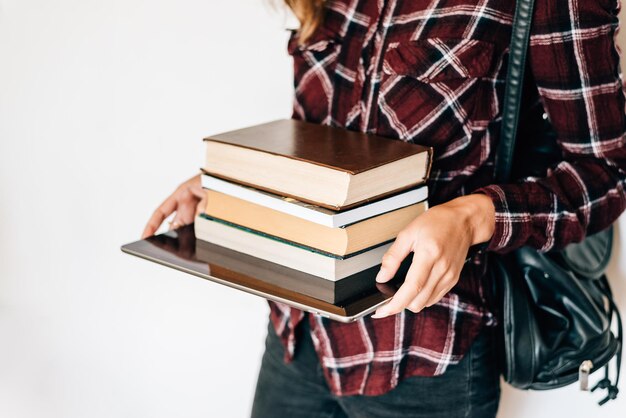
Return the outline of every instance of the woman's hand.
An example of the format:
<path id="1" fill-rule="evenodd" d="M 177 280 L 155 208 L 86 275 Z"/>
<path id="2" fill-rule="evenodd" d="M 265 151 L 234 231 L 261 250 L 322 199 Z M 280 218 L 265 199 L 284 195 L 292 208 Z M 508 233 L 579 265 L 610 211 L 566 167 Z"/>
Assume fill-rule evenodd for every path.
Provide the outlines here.
<path id="1" fill-rule="evenodd" d="M 142 239 L 154 234 L 161 225 L 164 220 L 174 212 L 177 212 L 170 226 L 174 229 L 193 222 L 196 215 L 204 210 L 206 202 L 206 195 L 201 186 L 200 175 L 196 175 L 183 183 L 155 210 L 148 222 L 142 234 Z"/>
<path id="2" fill-rule="evenodd" d="M 408 271 L 404 282 L 389 302 L 379 308 L 372 317 L 381 318 L 398 313 L 406 308 L 415 313 L 436 303 L 455 286 L 471 245 L 488 241 L 493 234 L 495 227 L 495 209 L 491 199 L 487 195 L 475 194 L 457 198 L 449 202 L 433 207 L 418 217 L 400 232 L 394 243 L 383 257 L 381 269 L 375 281 L 383 283 L 393 278 L 401 263 L 409 253 L 413 252 L 412 263 Z"/>

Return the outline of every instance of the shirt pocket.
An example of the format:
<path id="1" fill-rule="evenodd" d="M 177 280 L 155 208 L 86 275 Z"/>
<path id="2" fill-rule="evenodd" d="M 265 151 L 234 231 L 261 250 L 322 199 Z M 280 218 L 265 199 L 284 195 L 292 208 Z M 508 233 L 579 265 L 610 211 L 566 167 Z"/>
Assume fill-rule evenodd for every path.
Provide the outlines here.
<path id="1" fill-rule="evenodd" d="M 299 39 L 296 31 L 292 31 L 288 43 L 288 53 L 293 57 L 294 87 L 293 117 L 317 123 L 328 123 L 331 115 L 334 92 L 334 83 L 336 67 L 341 45 L 339 37 L 334 33 L 322 26 L 316 30 L 310 38 L 303 44 L 299 44 Z"/>
<path id="2" fill-rule="evenodd" d="M 493 43 L 472 39 L 455 39 L 430 38 L 422 40 L 392 43 L 385 53 L 379 96 L 379 133 L 401 137 L 405 140 L 432 146 L 438 151 L 438 158 L 468 146 L 477 131 L 484 130 L 496 114 L 495 80 L 497 76 L 496 48 Z"/>

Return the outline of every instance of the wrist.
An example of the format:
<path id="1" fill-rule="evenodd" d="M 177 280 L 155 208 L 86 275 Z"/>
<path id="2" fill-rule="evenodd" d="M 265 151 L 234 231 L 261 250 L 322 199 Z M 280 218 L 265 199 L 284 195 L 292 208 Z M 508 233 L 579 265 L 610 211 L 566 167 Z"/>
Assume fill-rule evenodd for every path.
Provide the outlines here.
<path id="1" fill-rule="evenodd" d="M 490 240 L 495 230 L 495 207 L 490 197 L 483 194 L 471 194 L 454 199 L 448 203 L 458 211 L 459 215 L 470 232 L 471 241 L 471 245 L 481 244 Z"/>

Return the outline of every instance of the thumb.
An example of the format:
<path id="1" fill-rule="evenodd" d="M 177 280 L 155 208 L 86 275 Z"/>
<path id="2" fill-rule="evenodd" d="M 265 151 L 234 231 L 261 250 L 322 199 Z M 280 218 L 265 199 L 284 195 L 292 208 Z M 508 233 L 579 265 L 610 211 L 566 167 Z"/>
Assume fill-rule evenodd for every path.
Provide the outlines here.
<path id="1" fill-rule="evenodd" d="M 376 282 L 381 283 L 385 283 L 393 278 L 402 262 L 411 251 L 413 241 L 404 234 L 400 234 L 396 239 L 392 245 L 384 255 L 382 259 L 382 263 L 381 268 L 376 277 Z"/>
<path id="2" fill-rule="evenodd" d="M 197 185 L 193 184 L 195 185 L 190 185 L 188 188 L 192 195 L 193 195 L 198 199 L 206 199 L 206 195 L 207 195 L 206 191 L 201 185 Z"/>
<path id="3" fill-rule="evenodd" d="M 206 193 L 204 193 L 201 199 L 198 203 L 196 207 L 195 213 L 195 217 L 205 212 L 206 211 L 207 201 L 207 197 Z"/>

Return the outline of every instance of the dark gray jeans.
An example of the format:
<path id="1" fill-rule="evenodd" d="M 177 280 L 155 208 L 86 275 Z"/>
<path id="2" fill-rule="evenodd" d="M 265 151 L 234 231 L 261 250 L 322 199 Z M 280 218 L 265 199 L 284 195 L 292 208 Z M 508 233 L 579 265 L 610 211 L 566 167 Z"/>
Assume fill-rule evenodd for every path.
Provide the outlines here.
<path id="1" fill-rule="evenodd" d="M 300 339 L 293 363 L 285 364 L 283 360 L 284 349 L 270 324 L 266 341 L 266 347 L 257 384 L 252 413 L 252 418 L 286 418 L 391 417 L 415 417 L 444 418 L 469 417 L 484 418 L 495 417 L 500 398 L 499 375 L 496 365 L 492 332 L 488 329 L 481 334 L 459 364 L 449 367 L 443 375 L 435 377 L 410 377 L 403 380 L 394 390 L 379 396 L 359 396 L 337 397 L 330 393 L 310 337 L 308 321 L 303 321 L 299 330 L 304 337 Z"/>

